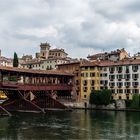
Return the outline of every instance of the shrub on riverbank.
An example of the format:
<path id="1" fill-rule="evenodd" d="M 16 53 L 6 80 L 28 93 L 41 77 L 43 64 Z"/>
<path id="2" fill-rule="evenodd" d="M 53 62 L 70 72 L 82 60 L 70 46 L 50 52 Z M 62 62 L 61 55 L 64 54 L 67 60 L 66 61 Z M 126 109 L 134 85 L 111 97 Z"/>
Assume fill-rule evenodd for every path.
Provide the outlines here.
<path id="1" fill-rule="evenodd" d="M 103 90 L 95 90 L 91 92 L 90 97 L 90 102 L 89 100 L 90 104 L 101 105 L 107 105 L 111 103 L 111 97 L 112 95 L 111 90 L 105 89 Z"/>
<path id="2" fill-rule="evenodd" d="M 125 101 L 126 105 L 127 108 L 136 109 L 140 109 L 140 95 L 138 94 L 133 94 L 132 100 L 127 100 Z"/>

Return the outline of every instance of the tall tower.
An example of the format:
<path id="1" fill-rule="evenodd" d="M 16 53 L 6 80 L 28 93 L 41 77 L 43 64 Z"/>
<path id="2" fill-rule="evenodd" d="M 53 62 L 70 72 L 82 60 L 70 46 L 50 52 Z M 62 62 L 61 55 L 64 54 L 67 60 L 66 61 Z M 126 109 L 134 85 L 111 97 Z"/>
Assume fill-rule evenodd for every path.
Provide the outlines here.
<path id="1" fill-rule="evenodd" d="M 48 58 L 49 54 L 50 47 L 51 47 L 49 43 L 45 42 L 47 43 L 41 43 L 40 46 L 40 57 L 46 59 Z"/>

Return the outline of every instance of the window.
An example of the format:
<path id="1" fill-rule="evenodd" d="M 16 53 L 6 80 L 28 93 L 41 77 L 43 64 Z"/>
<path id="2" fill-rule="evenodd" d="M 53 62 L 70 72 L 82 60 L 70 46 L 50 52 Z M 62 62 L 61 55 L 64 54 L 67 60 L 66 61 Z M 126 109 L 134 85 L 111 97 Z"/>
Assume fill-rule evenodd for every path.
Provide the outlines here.
<path id="1" fill-rule="evenodd" d="M 115 86 L 115 83 L 113 82 L 109 84 L 112 88 L 113 87 Z"/>
<path id="2" fill-rule="evenodd" d="M 127 86 L 131 86 L 131 83 L 129 82 L 125 82 L 124 85 Z"/>
<path id="3" fill-rule="evenodd" d="M 79 85 L 79 80 L 76 80 L 76 85 Z"/>
<path id="4" fill-rule="evenodd" d="M 84 73 L 81 73 L 81 77 L 84 77 Z"/>
<path id="5" fill-rule="evenodd" d="M 131 93 L 131 90 L 129 89 L 125 89 L 125 93 L 127 94 Z"/>
<path id="6" fill-rule="evenodd" d="M 129 66 L 126 66 L 126 73 L 129 73 Z"/>
<path id="7" fill-rule="evenodd" d="M 88 73 L 85 73 L 85 77 L 88 77 Z"/>
<path id="8" fill-rule="evenodd" d="M 130 78 L 130 74 L 125 74 L 124 77 L 125 79 L 129 80 Z"/>
<path id="9" fill-rule="evenodd" d="M 139 79 L 139 74 L 132 74 L 132 78 L 135 80 L 137 80 L 138 77 Z"/>
<path id="10" fill-rule="evenodd" d="M 122 72 L 123 68 L 122 66 L 118 66 L 117 69 L 118 72 Z"/>
<path id="11" fill-rule="evenodd" d="M 76 73 L 77 78 L 78 77 L 78 73 Z"/>
<path id="12" fill-rule="evenodd" d="M 86 98 L 86 95 L 84 95 L 84 98 Z"/>
<path id="13" fill-rule="evenodd" d="M 138 70 L 138 65 L 133 65 L 132 68 L 133 72 L 137 72 Z"/>
<path id="14" fill-rule="evenodd" d="M 94 80 L 90 80 L 92 81 L 90 82 L 93 87 L 95 83 L 95 81 Z"/>
<path id="15" fill-rule="evenodd" d="M 138 86 L 139 84 L 139 82 L 132 82 L 133 87 L 134 86 Z"/>
<path id="16" fill-rule="evenodd" d="M 115 89 L 110 90 L 113 92 L 111 93 L 115 93 Z"/>
<path id="17" fill-rule="evenodd" d="M 122 87 L 123 85 L 123 83 L 122 82 L 118 82 L 117 85 L 118 87 Z"/>
<path id="18" fill-rule="evenodd" d="M 91 91 L 94 91 L 95 88 L 93 87 L 91 87 Z"/>
<path id="19" fill-rule="evenodd" d="M 95 77 L 95 73 L 90 73 L 90 77 Z"/>
<path id="20" fill-rule="evenodd" d="M 109 75 L 110 80 L 111 79 L 115 79 L 115 75 Z"/>
<path id="21" fill-rule="evenodd" d="M 115 67 L 110 67 L 109 69 L 110 73 L 113 73 L 115 71 Z"/>
<path id="22" fill-rule="evenodd" d="M 132 93 L 137 94 L 139 93 L 139 89 L 134 89 L 133 88 Z"/>
<path id="23" fill-rule="evenodd" d="M 123 78 L 123 75 L 117 75 L 117 79 L 120 80 Z"/>
<path id="24" fill-rule="evenodd" d="M 83 83 L 84 86 L 87 86 L 87 80 L 84 80 Z"/>
<path id="25" fill-rule="evenodd" d="M 87 87 L 83 87 L 83 91 L 86 92 L 87 92 Z"/>
<path id="26" fill-rule="evenodd" d="M 104 71 L 107 71 L 107 67 L 104 67 Z"/>
<path id="27" fill-rule="evenodd" d="M 117 93 L 123 93 L 123 89 L 117 89 Z"/>

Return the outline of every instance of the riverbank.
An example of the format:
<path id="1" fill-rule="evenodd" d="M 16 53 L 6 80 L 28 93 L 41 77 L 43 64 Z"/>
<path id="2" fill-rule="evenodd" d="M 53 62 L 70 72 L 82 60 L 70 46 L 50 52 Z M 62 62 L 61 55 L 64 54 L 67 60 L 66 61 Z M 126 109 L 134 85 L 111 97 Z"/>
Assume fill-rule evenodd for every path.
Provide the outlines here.
<path id="1" fill-rule="evenodd" d="M 125 112 L 123 111 L 136 112 L 140 112 L 140 110 L 136 109 L 127 109 L 129 108 L 123 109 L 112 109 L 98 108 L 73 108 L 71 109 L 78 110 L 91 110 L 104 111 L 120 111 Z"/>
<path id="2" fill-rule="evenodd" d="M 106 105 L 108 106 L 103 105 L 99 106 L 93 105 L 88 105 L 88 107 L 85 107 L 83 103 L 81 102 L 79 103 L 74 103 L 64 104 L 67 106 L 73 109 L 88 110 L 96 110 L 103 111 L 101 110 L 106 111 L 125 111 L 136 112 L 140 112 L 140 109 L 136 109 L 128 108 L 123 104 L 121 103 L 123 102 L 119 102 L 119 106 L 118 103 L 116 107 L 114 103 L 112 104 Z"/>

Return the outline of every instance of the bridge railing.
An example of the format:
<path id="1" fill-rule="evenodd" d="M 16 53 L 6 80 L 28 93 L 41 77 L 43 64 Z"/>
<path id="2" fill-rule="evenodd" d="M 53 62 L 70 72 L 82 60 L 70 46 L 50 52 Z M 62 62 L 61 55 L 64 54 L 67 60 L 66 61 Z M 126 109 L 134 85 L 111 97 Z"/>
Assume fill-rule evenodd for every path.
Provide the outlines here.
<path id="1" fill-rule="evenodd" d="M 1 82 L 1 84 L 0 84 L 2 88 L 10 88 L 22 90 L 58 90 L 56 89 L 62 90 L 60 89 L 65 90 L 72 90 L 73 85 L 71 84 L 67 84 L 63 83 L 62 85 L 62 83 L 56 84 L 40 83 L 35 84 L 37 83 L 32 84 L 34 83 L 22 83 L 7 81 L 3 81 L 5 82 Z"/>

